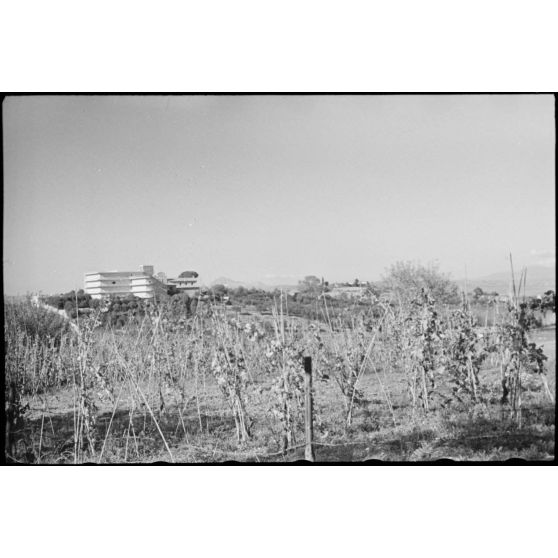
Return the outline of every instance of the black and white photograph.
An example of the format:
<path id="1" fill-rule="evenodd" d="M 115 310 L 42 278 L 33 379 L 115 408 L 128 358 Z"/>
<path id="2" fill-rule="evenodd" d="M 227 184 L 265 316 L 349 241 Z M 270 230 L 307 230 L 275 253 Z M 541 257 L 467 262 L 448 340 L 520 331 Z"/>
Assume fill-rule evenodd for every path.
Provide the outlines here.
<path id="1" fill-rule="evenodd" d="M 229 558 L 341 557 L 451 558 L 553 556 L 558 481 L 555 472 L 556 338 L 556 2 L 486 0 L 463 2 L 257 0 L 45 2 L 3 2 L 0 50 L 3 352 L 0 547 L 3 556 L 90 557 L 225 556 Z"/>
<path id="2" fill-rule="evenodd" d="M 7 95 L 2 103 L 4 188 L 3 265 L 5 361 L 5 462 L 11 464 L 252 464 L 333 463 L 552 462 L 555 456 L 556 339 L 555 330 L 555 97 L 551 94 L 203 94 L 91 95 Z"/>

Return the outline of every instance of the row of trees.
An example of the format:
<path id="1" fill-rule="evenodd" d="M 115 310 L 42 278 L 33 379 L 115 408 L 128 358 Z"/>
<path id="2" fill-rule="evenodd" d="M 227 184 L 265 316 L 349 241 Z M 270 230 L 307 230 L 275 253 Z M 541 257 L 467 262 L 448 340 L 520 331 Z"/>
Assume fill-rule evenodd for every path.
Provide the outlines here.
<path id="1" fill-rule="evenodd" d="M 59 310 L 64 310 L 70 318 L 75 319 L 81 313 L 96 310 L 103 309 L 100 315 L 101 325 L 116 327 L 121 327 L 133 321 L 139 322 L 143 319 L 148 307 L 154 303 L 131 295 L 111 297 L 108 301 L 103 301 L 93 298 L 82 290 L 78 290 L 48 297 L 44 299 L 45 303 Z M 196 301 L 184 293 L 178 291 L 159 303 L 164 306 L 163 311 L 168 311 L 175 316 L 180 315 L 189 316 L 195 311 Z"/>

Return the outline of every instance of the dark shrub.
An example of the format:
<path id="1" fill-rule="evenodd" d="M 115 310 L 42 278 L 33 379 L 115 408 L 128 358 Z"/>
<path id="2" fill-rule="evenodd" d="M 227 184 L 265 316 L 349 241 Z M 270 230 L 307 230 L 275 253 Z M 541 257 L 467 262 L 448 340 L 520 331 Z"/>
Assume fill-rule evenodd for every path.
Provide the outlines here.
<path id="1" fill-rule="evenodd" d="M 57 345 L 60 341 L 62 336 L 70 331 L 70 327 L 67 321 L 61 316 L 43 308 L 33 306 L 28 303 L 10 303 L 5 305 L 5 313 L 6 321 L 13 323 L 19 328 L 23 330 L 31 337 L 38 337 L 43 341 L 48 341 L 49 338 L 54 340 Z"/>

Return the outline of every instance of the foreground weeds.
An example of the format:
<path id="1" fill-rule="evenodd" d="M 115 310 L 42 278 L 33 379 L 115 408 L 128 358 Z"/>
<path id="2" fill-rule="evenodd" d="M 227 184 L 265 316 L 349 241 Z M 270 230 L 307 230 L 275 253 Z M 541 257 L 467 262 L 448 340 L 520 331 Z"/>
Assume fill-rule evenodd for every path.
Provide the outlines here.
<path id="1" fill-rule="evenodd" d="M 493 328 L 479 327 L 466 304 L 452 308 L 441 306 L 426 292 L 394 306 L 371 301 L 371 312 L 351 324 L 290 319 L 280 297 L 271 316 L 243 317 L 218 304 L 199 304 L 194 315 L 181 316 L 153 304 L 141 319 L 114 330 L 102 318 L 102 307 L 76 320 L 72 328 L 62 317 L 27 303 L 5 303 L 6 460 L 18 463 L 85 463 L 270 461 L 279 462 L 304 458 L 304 397 L 302 357 L 311 356 L 314 364 L 315 448 L 318 461 L 382 459 L 390 461 L 550 459 L 554 456 L 555 331 L 531 331 L 526 308 L 515 303 Z"/>

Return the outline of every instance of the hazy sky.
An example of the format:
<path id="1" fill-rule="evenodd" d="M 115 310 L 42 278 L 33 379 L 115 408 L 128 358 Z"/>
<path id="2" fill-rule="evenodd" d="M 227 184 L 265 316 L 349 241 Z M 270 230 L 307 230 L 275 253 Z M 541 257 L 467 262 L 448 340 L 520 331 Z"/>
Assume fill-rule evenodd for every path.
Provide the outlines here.
<path id="1" fill-rule="evenodd" d="M 330 280 L 377 279 L 396 260 L 438 261 L 442 270 L 457 277 L 476 277 L 507 269 L 510 249 L 518 265 L 539 264 L 554 265 L 555 241 L 554 97 L 550 96 L 460 96 L 120 96 L 68 96 L 9 97 L 3 102 L 4 183 L 4 288 L 7 295 L 32 291 L 57 292 L 81 287 L 85 270 L 134 270 L 144 262 L 171 276 L 192 268 L 206 281 L 222 276 L 238 280 L 289 281 L 311 273 Z"/>

